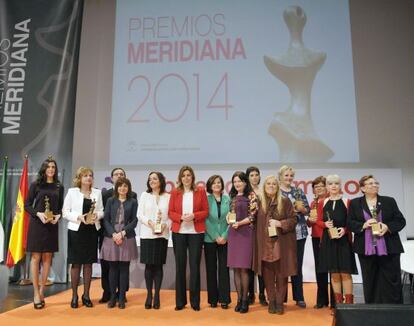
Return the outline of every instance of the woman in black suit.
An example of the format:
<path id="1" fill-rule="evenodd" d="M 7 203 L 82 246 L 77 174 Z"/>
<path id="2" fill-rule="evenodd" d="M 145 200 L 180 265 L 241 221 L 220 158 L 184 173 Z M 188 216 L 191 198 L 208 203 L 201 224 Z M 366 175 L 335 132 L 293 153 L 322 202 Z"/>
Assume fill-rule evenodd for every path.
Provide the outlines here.
<path id="1" fill-rule="evenodd" d="M 349 211 L 348 227 L 354 234 L 354 242 L 353 246 L 354 252 L 358 254 L 361 266 L 362 273 L 365 303 L 402 303 L 402 287 L 401 278 L 400 255 L 403 251 L 403 247 L 398 234 L 405 226 L 406 222 L 403 215 L 400 211 L 395 200 L 391 197 L 383 196 L 378 195 L 379 189 L 379 184 L 373 175 L 368 175 L 361 178 L 359 182 L 360 188 L 364 196 L 352 200 L 350 204 Z M 375 223 L 379 223 L 379 235 L 373 235 L 372 228 Z"/>
<path id="2" fill-rule="evenodd" d="M 129 269 L 130 261 L 138 257 L 137 247 L 135 237 L 135 228 L 137 224 L 137 212 L 138 204 L 136 199 L 132 198 L 131 182 L 125 178 L 121 178 L 115 183 L 114 196 L 108 200 L 105 208 L 104 217 L 105 238 L 104 238 L 101 251 L 101 257 L 109 263 L 109 271 L 110 299 L 108 303 L 108 308 L 115 308 L 117 288 L 119 295 L 119 308 L 125 309 L 125 295 L 129 282 Z"/>

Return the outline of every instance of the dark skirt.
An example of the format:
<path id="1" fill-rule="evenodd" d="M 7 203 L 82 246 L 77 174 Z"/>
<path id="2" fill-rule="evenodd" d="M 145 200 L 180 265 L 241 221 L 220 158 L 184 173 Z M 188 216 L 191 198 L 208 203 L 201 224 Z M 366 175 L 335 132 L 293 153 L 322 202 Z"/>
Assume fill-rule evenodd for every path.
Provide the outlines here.
<path id="1" fill-rule="evenodd" d="M 86 225 L 83 223 L 81 223 L 78 231 L 68 230 L 68 264 L 91 264 L 97 262 L 98 233 L 94 224 L 92 225 Z"/>
<path id="2" fill-rule="evenodd" d="M 164 238 L 157 238 L 155 239 L 140 239 L 140 262 L 144 264 L 152 264 L 161 265 L 166 263 L 167 252 L 168 244 L 168 240 Z"/>
<path id="3" fill-rule="evenodd" d="M 52 223 L 43 224 L 39 218 L 30 217 L 30 221 L 27 240 L 26 252 L 59 252 L 58 241 L 58 224 L 50 224 Z"/>
<path id="4" fill-rule="evenodd" d="M 352 250 L 351 243 L 346 235 L 339 239 L 330 240 L 327 229 L 324 229 L 322 239 L 320 247 L 318 273 L 323 273 L 327 272 L 336 273 L 341 273 L 358 274 L 356 264 L 355 255 Z"/>

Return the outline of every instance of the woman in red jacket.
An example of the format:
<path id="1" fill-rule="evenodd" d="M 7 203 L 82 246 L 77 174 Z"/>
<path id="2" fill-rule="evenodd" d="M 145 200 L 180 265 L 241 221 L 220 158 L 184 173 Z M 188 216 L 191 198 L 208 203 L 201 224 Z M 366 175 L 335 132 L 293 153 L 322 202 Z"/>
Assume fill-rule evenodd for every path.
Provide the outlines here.
<path id="1" fill-rule="evenodd" d="M 195 184 L 195 175 L 193 169 L 189 166 L 183 166 L 179 172 L 177 184 L 177 188 L 172 191 L 169 204 L 169 211 L 168 215 L 172 222 L 172 236 L 176 266 L 176 305 L 175 310 L 182 310 L 187 303 L 186 290 L 186 273 L 187 249 L 189 253 L 190 275 L 190 303 L 193 310 L 200 311 L 200 266 L 202 247 L 205 229 L 205 220 L 208 215 L 208 203 L 206 193 L 203 188 L 197 188 Z"/>

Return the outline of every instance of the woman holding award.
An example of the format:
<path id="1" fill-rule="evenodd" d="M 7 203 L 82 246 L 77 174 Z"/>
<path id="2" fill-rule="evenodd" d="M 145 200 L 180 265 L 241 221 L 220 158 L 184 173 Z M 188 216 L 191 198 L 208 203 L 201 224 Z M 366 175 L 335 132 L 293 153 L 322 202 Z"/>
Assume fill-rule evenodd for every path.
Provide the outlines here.
<path id="1" fill-rule="evenodd" d="M 200 268 L 201 254 L 204 237 L 205 227 L 205 220 L 208 215 L 208 203 L 206 193 L 204 189 L 195 186 L 195 175 L 193 169 L 189 166 L 183 166 L 180 170 L 178 175 L 177 186 L 171 193 L 168 215 L 172 222 L 172 237 L 175 257 L 176 269 L 176 305 L 175 310 L 182 310 L 187 303 L 186 288 L 186 275 L 187 249 L 189 253 L 190 275 L 190 303 L 193 310 L 200 311 Z"/>
<path id="2" fill-rule="evenodd" d="M 147 297 L 145 303 L 145 309 L 160 309 L 160 290 L 163 278 L 163 266 L 166 262 L 170 222 L 168 218 L 168 210 L 170 195 L 165 192 L 166 182 L 164 175 L 160 172 L 150 172 L 147 181 L 147 190 L 141 194 L 139 202 L 138 213 L 138 217 L 140 224 L 140 262 L 145 264 L 145 279 L 147 291 Z M 155 289 L 154 297 L 152 291 L 153 285 Z"/>
<path id="3" fill-rule="evenodd" d="M 317 287 L 317 297 L 315 309 L 320 309 L 329 305 L 328 284 L 328 273 L 322 273 L 318 271 L 320 244 L 325 225 L 321 226 L 317 223 L 318 217 L 323 222 L 323 204 L 327 194 L 326 187 L 326 178 L 323 176 L 319 176 L 312 181 L 312 187 L 314 195 L 314 200 L 309 207 L 311 208 L 307 222 L 308 226 L 312 228 L 312 243 Z M 331 306 L 333 301 L 333 294 L 331 289 Z"/>
<path id="4" fill-rule="evenodd" d="M 294 210 L 296 214 L 297 222 L 296 228 L 297 250 L 297 275 L 291 277 L 293 300 L 295 300 L 297 305 L 302 308 L 306 308 L 303 292 L 303 277 L 302 270 L 305 245 L 308 234 L 308 229 L 305 216 L 309 213 L 309 207 L 307 199 L 302 189 L 293 185 L 295 173 L 294 169 L 290 166 L 284 165 L 279 169 L 278 176 L 282 195 L 288 198 L 293 204 Z"/>
<path id="5" fill-rule="evenodd" d="M 73 181 L 74 187 L 69 189 L 64 201 L 63 210 L 63 217 L 68 220 L 68 257 L 67 261 L 71 266 L 72 299 L 70 304 L 72 308 L 78 308 L 78 288 L 80 277 L 81 268 L 83 264 L 83 271 L 84 291 L 82 297 L 82 301 L 83 305 L 90 308 L 93 304 L 89 295 L 92 273 L 92 264 L 97 262 L 97 251 L 98 231 L 101 227 L 100 220 L 103 216 L 103 209 L 101 191 L 92 187 L 93 183 L 93 170 L 87 167 L 80 167 L 77 171 Z"/>
<path id="6" fill-rule="evenodd" d="M 324 228 L 320 246 L 319 262 L 318 271 L 322 273 L 331 273 L 331 282 L 334 293 L 335 303 L 343 303 L 345 298 L 345 303 L 353 304 L 353 287 L 351 274 L 358 274 L 354 254 L 351 247 L 351 234 L 346 228 L 348 216 L 347 209 L 349 201 L 343 198 L 341 194 L 341 180 L 338 175 L 327 175 L 326 182 L 328 196 L 324 201 L 323 210 L 323 214 L 317 221 L 318 225 Z"/>
<path id="7" fill-rule="evenodd" d="M 207 279 L 208 302 L 212 308 L 217 307 L 218 301 L 223 309 L 227 309 L 230 302 L 230 281 L 229 270 L 227 266 L 227 246 L 228 226 L 226 218 L 230 208 L 230 200 L 228 196 L 223 194 L 224 188 L 224 182 L 221 176 L 217 175 L 213 175 L 208 180 L 206 186 L 208 194 L 209 214 L 206 220 L 206 230 L 204 240 L 204 248 Z"/>
<path id="8" fill-rule="evenodd" d="M 258 207 L 258 200 L 256 195 L 252 190 L 247 175 L 241 171 L 236 171 L 232 177 L 232 186 L 230 192 L 230 211 L 227 216 L 227 220 L 230 225 L 228 236 L 228 267 L 233 268 L 234 274 L 234 282 L 237 293 L 237 304 L 235 308 L 235 312 L 248 313 L 248 302 L 249 271 L 252 267 L 253 244 L 254 234 L 254 228 L 253 224 L 255 220 Z"/>
<path id="9" fill-rule="evenodd" d="M 394 198 L 379 195 L 379 184 L 373 175 L 362 176 L 359 182 L 360 188 L 364 196 L 352 200 L 350 204 L 348 224 L 350 231 L 354 232 L 354 241 L 353 248 L 355 253 L 357 253 L 360 261 L 363 283 L 365 303 L 392 304 L 399 304 L 403 303 L 401 278 L 400 255 L 403 251 L 403 249 L 398 232 L 402 230 L 406 224 L 405 218 L 400 211 Z"/>
<path id="10" fill-rule="evenodd" d="M 248 177 L 252 189 L 259 198 L 261 197 L 261 190 L 259 186 L 260 184 L 260 171 L 258 167 L 254 166 L 251 166 L 246 169 L 246 174 Z M 255 274 L 253 270 L 249 270 L 249 292 L 248 296 L 249 304 L 253 304 L 255 300 L 255 291 L 254 287 L 255 279 Z M 258 274 L 259 296 L 259 301 L 261 305 L 265 306 L 269 305 L 267 301 L 266 302 L 264 281 L 262 276 Z"/>
<path id="11" fill-rule="evenodd" d="M 137 215 L 138 204 L 136 199 L 132 197 L 131 182 L 126 178 L 119 178 L 114 185 L 114 196 L 108 199 L 106 204 L 103 223 L 105 229 L 103 242 L 101 250 L 101 257 L 109 263 L 109 271 L 110 299 L 108 303 L 108 308 L 115 307 L 117 295 L 118 291 L 118 306 L 121 310 L 125 308 L 125 296 L 129 283 L 129 271 L 130 261 L 138 258 L 138 254 L 135 236 L 135 228 L 138 222 Z"/>
<path id="12" fill-rule="evenodd" d="M 42 163 L 38 175 L 37 180 L 30 185 L 29 193 L 25 203 L 25 209 L 30 215 L 30 220 L 28 233 L 26 250 L 31 253 L 31 261 L 30 265 L 34 292 L 34 309 L 40 309 L 45 306 L 44 295 L 44 290 L 51 264 L 53 253 L 58 251 L 58 222 L 61 216 L 64 189 L 58 178 L 58 168 L 55 160 L 51 156 Z M 39 268 L 41 262 L 42 264 L 41 280 L 39 285 Z"/>
<path id="13" fill-rule="evenodd" d="M 297 270 L 296 241 L 296 236 L 295 227 L 297 222 L 295 213 L 291 201 L 282 196 L 279 190 L 278 182 L 275 176 L 267 176 L 264 183 L 260 206 L 258 211 L 257 218 L 255 244 L 256 242 L 253 264 L 255 272 L 263 277 L 269 302 L 268 313 L 283 314 L 284 310 L 283 305 L 287 291 L 288 277 L 296 274 Z"/>

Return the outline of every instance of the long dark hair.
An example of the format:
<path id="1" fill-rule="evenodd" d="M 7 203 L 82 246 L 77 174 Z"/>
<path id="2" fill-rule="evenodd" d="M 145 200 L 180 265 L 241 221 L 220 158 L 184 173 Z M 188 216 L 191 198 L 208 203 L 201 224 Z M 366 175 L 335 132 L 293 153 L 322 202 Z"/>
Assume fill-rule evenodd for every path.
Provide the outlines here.
<path id="1" fill-rule="evenodd" d="M 49 163 L 52 163 L 52 161 L 55 165 L 55 173 L 53 177 L 53 183 L 58 184 L 60 184 L 60 181 L 58 179 L 58 167 L 56 161 L 52 158 L 48 157 L 45 161 L 44 160 L 38 172 L 37 180 L 37 184 L 40 185 L 46 184 L 47 182 L 46 170 L 47 170 Z"/>
<path id="2" fill-rule="evenodd" d="M 238 193 L 234 186 L 234 184 L 233 182 L 235 177 L 239 177 L 240 180 L 246 183 L 246 186 L 243 192 L 243 196 L 248 197 L 249 194 L 253 191 L 250 184 L 248 177 L 244 172 L 240 171 L 236 171 L 233 175 L 231 180 L 232 184 L 231 190 L 230 190 L 229 194 L 231 198 L 234 198 Z"/>

